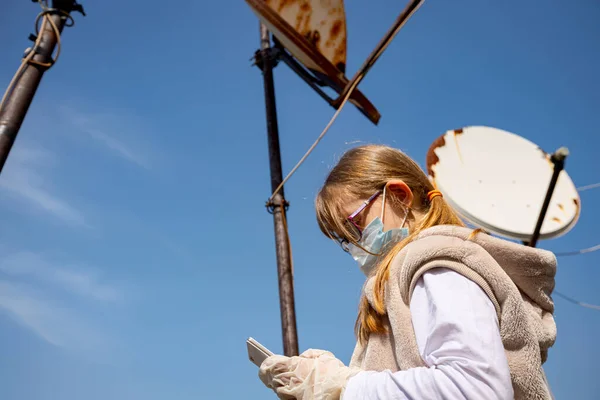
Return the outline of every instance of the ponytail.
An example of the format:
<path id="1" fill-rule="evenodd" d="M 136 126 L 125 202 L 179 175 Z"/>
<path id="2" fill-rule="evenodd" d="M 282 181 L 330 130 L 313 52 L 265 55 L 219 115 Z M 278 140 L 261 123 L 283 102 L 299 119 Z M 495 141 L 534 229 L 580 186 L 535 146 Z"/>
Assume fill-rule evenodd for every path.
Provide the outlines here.
<path id="1" fill-rule="evenodd" d="M 427 195 L 427 199 L 429 206 L 427 212 L 412 231 L 409 236 L 394 246 L 382 259 L 377 270 L 373 291 L 373 304 L 370 303 L 364 294 L 360 302 L 359 312 L 355 327 L 356 335 L 360 343 L 366 343 L 371 333 L 384 333 L 387 331 L 386 324 L 385 287 L 390 275 L 390 271 L 392 263 L 395 258 L 402 249 L 411 242 L 425 229 L 438 225 L 449 225 L 464 226 L 463 222 L 458 217 L 452 209 L 445 201 L 440 191 L 432 190 Z"/>

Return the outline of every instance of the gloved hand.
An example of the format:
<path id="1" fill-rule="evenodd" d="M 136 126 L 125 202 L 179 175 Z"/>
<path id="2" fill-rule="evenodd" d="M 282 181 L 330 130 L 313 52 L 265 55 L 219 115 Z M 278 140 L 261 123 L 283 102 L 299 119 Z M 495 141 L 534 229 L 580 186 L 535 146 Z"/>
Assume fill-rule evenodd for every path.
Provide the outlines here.
<path id="1" fill-rule="evenodd" d="M 347 367 L 330 352 L 310 349 L 299 356 L 291 357 L 275 355 L 266 359 L 261 366 L 259 372 L 259 377 L 266 386 L 274 390 L 280 399 L 290 400 L 294 399 L 301 400 L 339 400 L 349 378 L 360 372 L 360 369 Z"/>

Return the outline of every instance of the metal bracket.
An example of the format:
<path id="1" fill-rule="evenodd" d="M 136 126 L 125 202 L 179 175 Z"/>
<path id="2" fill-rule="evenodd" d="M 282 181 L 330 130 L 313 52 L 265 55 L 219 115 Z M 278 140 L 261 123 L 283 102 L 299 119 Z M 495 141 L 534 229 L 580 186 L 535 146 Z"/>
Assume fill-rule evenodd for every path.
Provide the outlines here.
<path id="1" fill-rule="evenodd" d="M 273 68 L 277 66 L 281 57 L 281 53 L 279 49 L 275 47 L 269 47 L 271 48 L 260 50 L 256 50 L 253 57 L 249 60 L 253 61 L 252 66 L 257 66 L 262 72 L 264 65 L 264 60 L 266 57 L 270 61 Z"/>
<path id="2" fill-rule="evenodd" d="M 312 74 L 290 55 L 281 45 L 276 39 L 274 39 L 275 49 L 279 50 L 278 58 L 282 61 L 317 93 L 322 98 L 331 106 L 333 106 L 335 100 L 322 90 L 321 87 L 333 87 L 332 83 L 328 83 L 323 79 Z"/>
<path id="3" fill-rule="evenodd" d="M 274 201 L 270 200 L 268 200 L 265 204 L 265 205 L 269 214 L 273 214 L 276 208 L 281 206 L 280 204 L 276 204 Z M 287 200 L 284 200 L 283 207 L 284 205 L 284 210 L 287 212 L 289 208 L 290 204 Z"/>
<path id="4" fill-rule="evenodd" d="M 75 0 L 52 0 L 52 8 L 54 9 L 63 11 L 69 13 L 74 12 L 78 12 L 85 16 L 86 14 L 82 5 Z M 38 3 L 38 0 L 32 0 L 32 2 Z"/>

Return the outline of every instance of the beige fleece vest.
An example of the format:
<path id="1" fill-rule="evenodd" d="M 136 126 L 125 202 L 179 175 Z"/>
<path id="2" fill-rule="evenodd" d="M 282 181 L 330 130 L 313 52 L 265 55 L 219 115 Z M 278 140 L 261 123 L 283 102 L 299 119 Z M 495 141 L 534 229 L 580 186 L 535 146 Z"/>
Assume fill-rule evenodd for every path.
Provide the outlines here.
<path id="1" fill-rule="evenodd" d="M 542 367 L 547 357 L 548 348 L 552 346 L 556 338 L 556 327 L 553 316 L 554 305 L 550 295 L 554 287 L 554 278 L 556 270 L 556 258 L 551 252 L 527 247 L 479 233 L 472 241 L 467 240 L 472 231 L 466 228 L 450 226 L 438 226 L 426 230 L 403 249 L 393 261 L 386 289 L 386 306 L 388 323 L 388 334 L 373 334 L 364 347 L 357 343 L 350 365 L 365 370 L 388 370 L 396 371 L 425 366 L 418 349 L 409 308 L 412 291 L 419 278 L 427 271 L 433 268 L 449 268 L 463 275 L 478 284 L 490 298 L 497 312 L 501 336 L 510 369 L 515 399 L 552 399 Z M 374 278 L 370 277 L 366 282 L 363 293 L 372 304 Z"/>

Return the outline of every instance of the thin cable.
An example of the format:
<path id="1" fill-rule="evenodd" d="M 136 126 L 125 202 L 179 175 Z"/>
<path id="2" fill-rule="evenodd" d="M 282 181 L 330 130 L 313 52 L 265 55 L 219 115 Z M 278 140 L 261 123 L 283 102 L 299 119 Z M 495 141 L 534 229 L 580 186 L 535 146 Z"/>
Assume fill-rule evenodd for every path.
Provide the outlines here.
<path id="1" fill-rule="evenodd" d="M 600 182 L 598 183 L 592 184 L 580 187 L 577 188 L 577 191 L 582 192 L 582 191 L 586 191 L 591 189 L 600 188 Z"/>
<path id="2" fill-rule="evenodd" d="M 49 22 L 57 41 L 56 50 L 56 54 L 49 63 L 44 63 L 33 60 L 29 62 L 34 64 L 49 68 L 57 62 L 61 52 L 62 47 L 61 38 L 61 34 L 55 22 L 48 16 L 52 14 L 60 14 L 66 18 L 65 26 L 70 27 L 74 26 L 75 22 L 71 14 L 63 10 L 49 7 L 47 1 L 38 1 L 43 11 L 37 16 L 35 23 L 36 33 L 39 36 L 40 31 L 43 34 L 45 27 L 45 21 Z M 42 29 L 38 29 L 40 19 L 43 19 Z"/>
<path id="3" fill-rule="evenodd" d="M 421 1 L 406 17 L 393 31 L 388 31 L 384 37 L 385 41 L 382 45 L 380 41 L 381 47 L 376 50 L 375 54 L 369 57 L 361 67 L 354 78 L 356 82 L 360 82 L 369 71 L 375 63 L 389 46 L 394 38 L 418 9 L 422 6 L 423 2 Z"/>
<path id="4" fill-rule="evenodd" d="M 600 311 L 600 305 L 594 305 L 581 302 L 563 294 L 557 291 L 554 291 L 554 294 L 571 303 L 582 307 Z"/>
<path id="5" fill-rule="evenodd" d="M 594 252 L 600 250 L 600 244 L 598 245 L 583 249 L 574 251 L 564 252 L 555 253 L 556 257 L 573 256 L 588 253 Z"/>
<path id="6" fill-rule="evenodd" d="M 396 36 L 399 31 L 416 11 L 420 8 L 421 3 L 413 10 L 412 10 L 403 23 L 399 24 L 389 36 L 389 40 L 376 52 L 374 56 L 363 65 L 355 78 L 353 83 L 344 97 L 339 107 L 323 131 L 305 154 L 283 180 L 281 184 L 277 187 L 270 197 L 269 201 L 273 200 L 275 196 L 296 171 L 304 162 L 323 138 L 336 119 L 358 85 L 370 69 L 391 43 L 393 38 Z"/>
<path id="7" fill-rule="evenodd" d="M 67 13 L 61 10 L 49 9 L 44 9 L 44 11 L 37 16 L 35 24 L 36 28 L 36 33 L 39 39 L 39 32 L 44 32 L 46 21 L 50 24 L 54 34 L 55 34 L 57 40 L 56 51 L 56 55 L 52 58 L 50 62 L 46 63 L 37 61 L 32 58 L 29 62 L 31 64 L 35 64 L 46 68 L 50 68 L 57 62 L 60 55 L 62 45 L 61 40 L 61 35 L 59 30 L 54 21 L 48 15 L 55 12 L 61 13 L 72 19 L 72 17 Z M 39 20 L 43 18 L 42 28 L 38 30 Z"/>
<path id="8" fill-rule="evenodd" d="M 276 195 L 281 189 L 284 185 L 304 162 L 316 147 L 323 138 L 335 121 L 340 113 L 352 94 L 359 82 L 359 80 L 356 80 L 344 98 L 340 106 L 335 113 L 325 128 L 316 140 L 300 160 L 288 174 L 283 180 L 270 197 L 269 201 L 272 201 Z"/>

